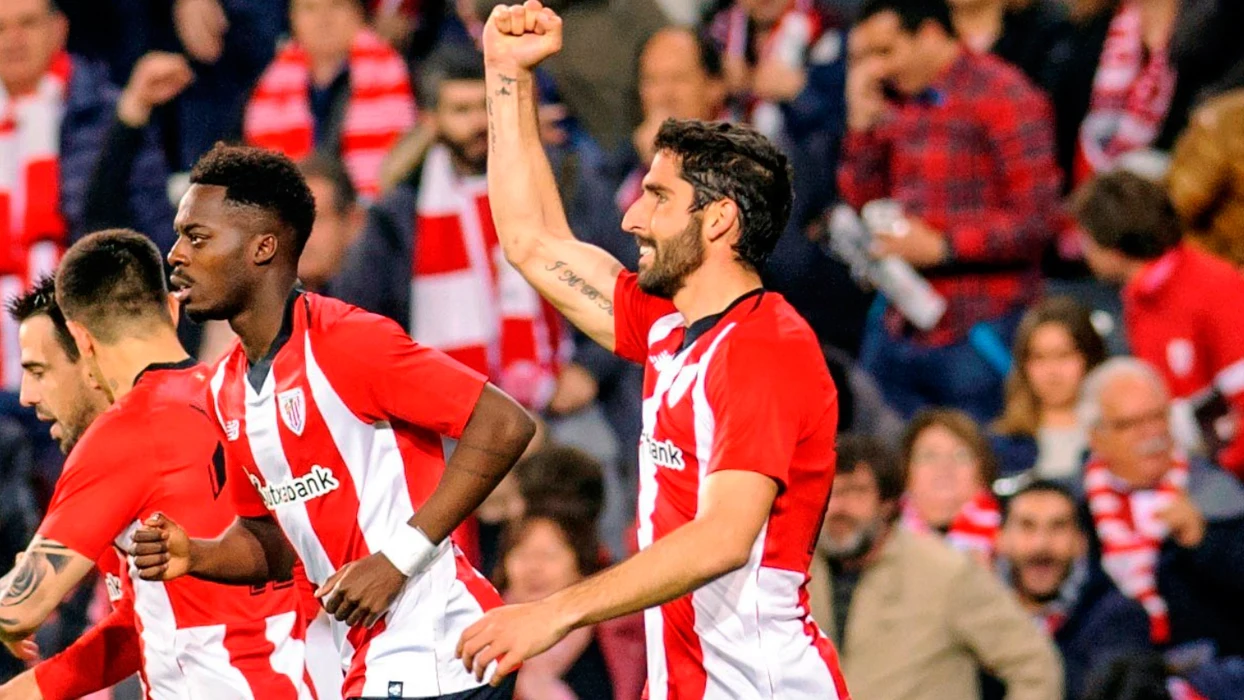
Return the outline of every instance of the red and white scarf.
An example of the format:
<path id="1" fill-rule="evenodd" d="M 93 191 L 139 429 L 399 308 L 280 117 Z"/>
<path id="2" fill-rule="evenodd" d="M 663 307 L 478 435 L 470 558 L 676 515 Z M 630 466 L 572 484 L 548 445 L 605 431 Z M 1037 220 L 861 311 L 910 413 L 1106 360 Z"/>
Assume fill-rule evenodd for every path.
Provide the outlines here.
<path id="1" fill-rule="evenodd" d="M 821 16 L 813 10 L 813 4 L 808 0 L 792 0 L 787 9 L 775 24 L 756 52 L 757 64 L 771 57 L 793 68 L 804 68 L 809 49 L 821 36 L 823 29 Z M 745 59 L 753 37 L 748 12 L 740 3 L 726 11 L 717 28 L 718 33 L 723 35 L 724 56 Z M 779 138 L 785 124 L 778 104 L 749 98 L 746 108 L 747 115 L 740 115 L 761 133 L 772 139 Z"/>
<path id="2" fill-rule="evenodd" d="M 541 410 L 552 397 L 560 362 L 559 352 L 567 351 L 559 316 L 503 257 L 492 219 L 487 194 L 487 182 L 483 176 L 461 177 L 454 170 L 448 148 L 437 144 L 428 151 L 422 170 L 417 199 L 411 297 L 412 335 L 419 342 L 437 348 L 485 375 L 527 407 Z"/>
<path id="3" fill-rule="evenodd" d="M 1123 594 L 1139 602 L 1149 615 L 1152 641 L 1159 644 L 1170 641 L 1170 627 L 1167 606 L 1157 589 L 1157 565 L 1161 546 L 1170 530 L 1156 515 L 1164 509 L 1187 487 L 1189 471 L 1188 462 L 1179 456 L 1154 489 L 1134 490 L 1113 474 L 1102 460 L 1093 455 L 1085 467 L 1084 483 L 1090 509 L 1102 548 L 1102 566 Z"/>
<path id="4" fill-rule="evenodd" d="M 1001 524 L 1001 512 L 998 502 L 987 489 L 981 489 L 971 500 L 967 501 L 953 519 L 945 536 L 946 542 L 956 549 L 972 554 L 986 563 L 992 561 Z M 903 525 L 913 532 L 930 534 L 934 531 L 917 511 L 909 498 L 903 497 L 901 516 Z"/>
<path id="5" fill-rule="evenodd" d="M 0 83 L 0 299 L 9 299 L 24 292 L 35 279 L 54 270 L 66 242 L 68 228 L 60 209 L 59 162 L 60 127 L 64 111 L 72 63 L 67 53 L 61 53 L 55 59 L 32 93 L 24 95 L 9 95 Z M 0 373 L 4 389 L 16 389 L 20 381 L 20 372 L 17 326 L 6 313 L 0 321 Z"/>
<path id="6" fill-rule="evenodd" d="M 350 91 L 349 100 L 341 127 L 340 156 L 360 195 L 368 201 L 378 195 L 380 166 L 390 148 L 415 123 L 416 109 L 406 65 L 401 56 L 371 31 L 360 31 L 352 44 L 348 60 Z M 250 144 L 278 151 L 296 160 L 309 156 L 314 147 L 314 126 L 309 99 L 310 72 L 308 55 L 302 47 L 291 40 L 281 48 L 260 79 L 247 107 L 244 120 L 244 138 Z"/>
<path id="7" fill-rule="evenodd" d="M 1120 5 L 1110 24 L 1093 83 L 1088 113 L 1081 125 L 1075 165 L 1074 179 L 1077 184 L 1113 166 L 1118 158 L 1130 152 L 1147 148 L 1157 136 L 1169 109 L 1176 83 L 1176 72 L 1170 64 L 1166 46 L 1147 53 L 1143 40 L 1141 11 L 1135 2 L 1126 1 Z"/>

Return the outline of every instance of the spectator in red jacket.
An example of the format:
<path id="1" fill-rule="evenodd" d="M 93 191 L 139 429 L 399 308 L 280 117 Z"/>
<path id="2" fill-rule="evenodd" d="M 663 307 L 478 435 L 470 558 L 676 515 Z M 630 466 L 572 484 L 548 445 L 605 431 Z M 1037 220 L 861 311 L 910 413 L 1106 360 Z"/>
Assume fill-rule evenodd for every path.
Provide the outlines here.
<path id="1" fill-rule="evenodd" d="M 868 0 L 850 37 L 851 62 L 847 84 L 847 133 L 839 176 L 842 195 L 854 208 L 885 197 L 900 202 L 907 216 L 906 234 L 880 236 L 875 255 L 900 257 L 925 274 L 948 303 L 939 324 L 926 332 L 914 328 L 893 310 L 872 322 L 865 334 L 861 362 L 876 376 L 889 403 L 908 417 L 927 404 L 959 407 L 984 422 L 1000 411 L 1004 368 L 985 358 L 1008 344 L 1023 308 L 1040 293 L 1039 258 L 1051 231 L 1051 215 L 1058 209 L 1059 176 L 1054 157 L 1052 117 L 1046 100 L 1017 69 L 992 56 L 972 54 L 957 40 L 946 0 Z"/>
<path id="2" fill-rule="evenodd" d="M 1191 448 L 1204 450 L 1216 456 L 1219 464 L 1244 480 L 1244 431 L 1237 426 L 1244 413 L 1244 275 L 1227 263 L 1184 242 L 1181 223 L 1163 187 L 1134 174 L 1120 171 L 1098 177 L 1081 188 L 1074 197 L 1073 211 L 1084 231 L 1086 260 L 1100 279 L 1123 284 L 1124 318 L 1132 353 L 1158 367 L 1176 399 L 1174 431 L 1179 442 Z"/>

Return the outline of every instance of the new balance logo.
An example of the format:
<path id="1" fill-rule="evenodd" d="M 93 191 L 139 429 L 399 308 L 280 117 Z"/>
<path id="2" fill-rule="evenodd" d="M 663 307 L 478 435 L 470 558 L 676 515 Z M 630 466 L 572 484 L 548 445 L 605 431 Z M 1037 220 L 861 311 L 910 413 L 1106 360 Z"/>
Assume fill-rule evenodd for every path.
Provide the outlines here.
<path id="1" fill-rule="evenodd" d="M 240 428 L 239 421 L 235 419 L 227 421 L 224 425 L 224 430 L 228 441 L 235 441 L 238 439 L 240 432 Z"/>
<path id="2" fill-rule="evenodd" d="M 259 493 L 266 507 L 271 511 L 283 505 L 308 501 L 325 495 L 339 488 L 340 484 L 331 471 L 316 464 L 310 473 L 278 484 L 263 485 L 255 475 L 248 473 L 249 479 Z"/>
<path id="3" fill-rule="evenodd" d="M 675 359 L 674 355 L 668 351 L 664 351 L 654 356 L 650 356 L 649 360 L 658 374 L 663 373 Z"/>
<path id="4" fill-rule="evenodd" d="M 683 451 L 667 439 L 659 442 L 655 441 L 647 431 L 641 434 L 641 454 L 646 453 L 651 460 L 658 466 L 678 471 L 684 470 L 685 466 Z"/>

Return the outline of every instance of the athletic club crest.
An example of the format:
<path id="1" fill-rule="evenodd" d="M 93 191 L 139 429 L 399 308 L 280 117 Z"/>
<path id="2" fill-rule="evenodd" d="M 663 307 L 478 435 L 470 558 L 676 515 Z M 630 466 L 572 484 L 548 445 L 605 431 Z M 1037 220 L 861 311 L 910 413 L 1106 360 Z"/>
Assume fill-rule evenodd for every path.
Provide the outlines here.
<path id="1" fill-rule="evenodd" d="M 295 435 L 301 436 L 305 427 L 306 406 L 303 392 L 301 388 L 296 388 L 279 393 L 277 397 L 279 412 L 284 423 Z"/>

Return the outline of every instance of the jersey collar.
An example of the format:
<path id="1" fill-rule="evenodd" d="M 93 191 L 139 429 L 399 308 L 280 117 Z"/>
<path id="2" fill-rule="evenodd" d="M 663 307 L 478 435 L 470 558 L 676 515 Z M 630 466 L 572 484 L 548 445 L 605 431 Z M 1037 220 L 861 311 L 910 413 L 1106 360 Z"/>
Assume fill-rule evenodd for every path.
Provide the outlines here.
<path id="1" fill-rule="evenodd" d="M 758 287 L 738 297 L 719 313 L 704 317 L 690 324 L 687 328 L 680 348 L 680 352 L 690 347 L 694 342 L 714 328 L 716 324 L 736 307 L 747 299 L 755 297 L 758 303 L 766 290 L 762 287 Z"/>
<path id="2" fill-rule="evenodd" d="M 143 368 L 135 377 L 133 384 L 137 385 L 142 378 L 149 372 L 169 370 L 181 370 L 193 368 L 199 363 L 193 357 L 188 357 L 182 360 L 174 362 L 164 362 L 152 363 Z"/>
<path id="3" fill-rule="evenodd" d="M 281 327 L 264 357 L 253 364 L 248 364 L 247 373 L 247 380 L 257 393 L 261 390 L 276 356 L 291 337 L 293 332 L 293 314 L 298 298 L 303 294 L 304 290 L 300 284 L 292 289 L 286 301 Z"/>

